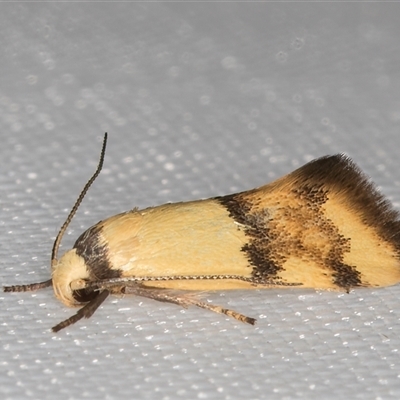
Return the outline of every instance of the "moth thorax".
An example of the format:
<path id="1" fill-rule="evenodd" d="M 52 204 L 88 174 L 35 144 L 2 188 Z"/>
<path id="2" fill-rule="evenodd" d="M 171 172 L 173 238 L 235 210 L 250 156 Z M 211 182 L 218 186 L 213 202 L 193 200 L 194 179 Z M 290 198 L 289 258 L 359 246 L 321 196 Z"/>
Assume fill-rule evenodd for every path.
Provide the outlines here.
<path id="1" fill-rule="evenodd" d="M 89 293 L 84 289 L 79 289 L 79 286 L 82 287 L 82 283 L 89 278 L 88 270 L 84 259 L 76 253 L 76 249 L 72 249 L 65 253 L 52 267 L 52 280 L 55 296 L 66 305 L 72 307 L 81 305 L 89 301 L 93 297 L 94 293 Z"/>

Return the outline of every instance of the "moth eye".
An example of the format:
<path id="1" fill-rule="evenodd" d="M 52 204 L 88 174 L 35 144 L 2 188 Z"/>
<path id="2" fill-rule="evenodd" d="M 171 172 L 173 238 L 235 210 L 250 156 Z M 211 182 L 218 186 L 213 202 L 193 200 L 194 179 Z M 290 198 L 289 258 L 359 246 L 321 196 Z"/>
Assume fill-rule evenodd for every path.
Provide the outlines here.
<path id="1" fill-rule="evenodd" d="M 73 290 L 72 294 L 75 300 L 79 302 L 80 303 L 87 303 L 92 300 L 98 296 L 99 292 L 92 289 L 80 289 L 78 290 Z"/>

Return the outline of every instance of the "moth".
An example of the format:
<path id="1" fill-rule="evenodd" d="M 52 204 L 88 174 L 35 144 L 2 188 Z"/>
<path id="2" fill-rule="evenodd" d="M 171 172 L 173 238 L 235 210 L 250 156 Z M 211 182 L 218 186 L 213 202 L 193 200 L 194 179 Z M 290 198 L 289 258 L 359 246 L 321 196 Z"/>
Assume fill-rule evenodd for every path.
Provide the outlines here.
<path id="1" fill-rule="evenodd" d="M 349 291 L 357 287 L 379 287 L 393 285 L 400 281 L 400 223 L 399 214 L 349 158 L 341 154 L 319 158 L 306 164 L 293 172 L 267 185 L 248 191 L 203 200 L 166 204 L 140 210 L 136 208 L 100 221 L 79 236 L 72 248 L 58 260 L 58 248 L 63 235 L 89 188 L 100 172 L 103 165 L 107 140 L 106 132 L 97 169 L 84 188 L 58 234 L 53 246 L 51 260 L 51 278 L 39 283 L 3 287 L 6 292 L 30 291 L 52 286 L 56 297 L 66 305 L 72 307 L 81 307 L 77 313 L 51 329 L 56 332 L 84 318 L 89 318 L 110 294 L 132 294 L 187 307 L 193 305 L 230 316 L 245 323 L 254 324 L 255 319 L 229 309 L 199 300 L 196 291 L 301 287 Z"/>

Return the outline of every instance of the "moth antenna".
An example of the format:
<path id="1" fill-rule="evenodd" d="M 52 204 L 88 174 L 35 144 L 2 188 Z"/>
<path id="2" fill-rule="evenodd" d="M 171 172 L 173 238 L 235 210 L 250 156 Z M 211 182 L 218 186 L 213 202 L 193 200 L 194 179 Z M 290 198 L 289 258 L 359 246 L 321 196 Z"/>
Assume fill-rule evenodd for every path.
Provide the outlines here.
<path id="1" fill-rule="evenodd" d="M 74 216 L 81 203 L 87 192 L 90 187 L 99 174 L 102 168 L 104 160 L 107 141 L 108 134 L 105 132 L 99 162 L 96 171 L 88 181 L 81 192 L 70 212 L 64 223 L 60 229 L 58 234 L 54 242 L 52 250 L 51 263 L 52 267 L 57 260 L 59 246 L 63 236 L 67 228 Z"/>

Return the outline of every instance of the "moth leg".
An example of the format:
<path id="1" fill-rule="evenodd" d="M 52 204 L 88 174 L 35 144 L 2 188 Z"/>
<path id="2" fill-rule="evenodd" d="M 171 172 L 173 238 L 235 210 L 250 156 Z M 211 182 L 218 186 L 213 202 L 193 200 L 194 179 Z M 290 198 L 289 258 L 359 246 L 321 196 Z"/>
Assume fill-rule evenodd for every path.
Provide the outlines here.
<path id="1" fill-rule="evenodd" d="M 83 307 L 75 314 L 69 318 L 63 321 L 52 328 L 52 332 L 57 332 L 64 328 L 65 328 L 75 323 L 83 318 L 90 318 L 101 304 L 103 303 L 110 293 L 108 290 L 102 290 L 98 295 Z"/>
<path id="2" fill-rule="evenodd" d="M 255 318 L 249 317 L 242 314 L 234 310 L 224 308 L 220 306 L 207 303 L 199 301 L 195 299 L 191 302 L 191 304 L 204 309 L 212 311 L 217 313 L 224 314 L 237 320 L 246 323 L 253 325 L 255 324 L 256 320 Z"/>
<path id="3" fill-rule="evenodd" d="M 244 315 L 236 311 L 200 301 L 193 293 L 177 292 L 166 289 L 152 288 L 146 288 L 137 284 L 135 285 L 127 285 L 125 288 L 125 293 L 129 294 L 133 294 L 162 302 L 167 302 L 176 304 L 186 308 L 191 305 L 195 306 L 231 317 L 239 321 L 253 325 L 256 323 L 256 319 Z"/>

